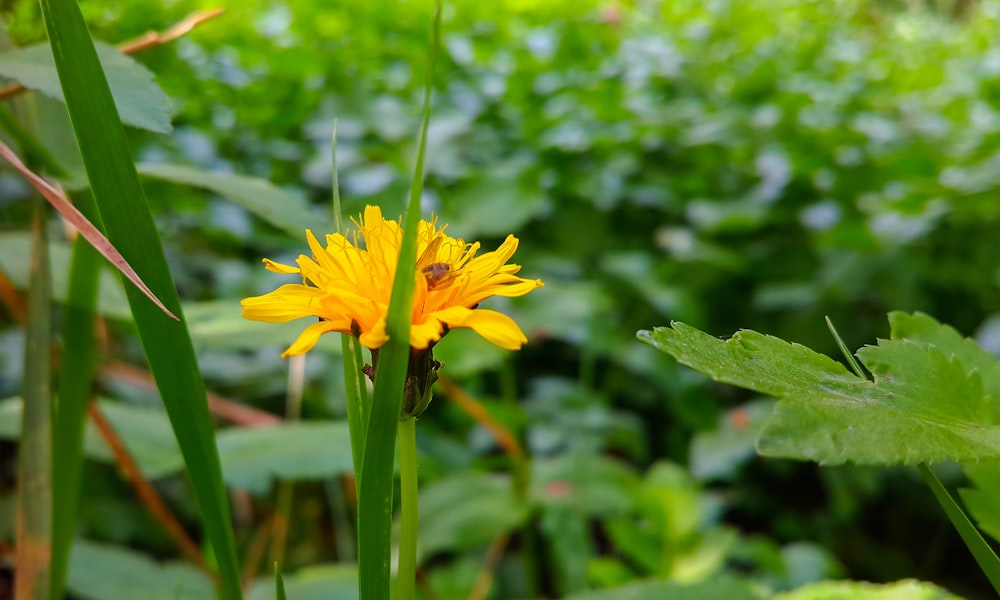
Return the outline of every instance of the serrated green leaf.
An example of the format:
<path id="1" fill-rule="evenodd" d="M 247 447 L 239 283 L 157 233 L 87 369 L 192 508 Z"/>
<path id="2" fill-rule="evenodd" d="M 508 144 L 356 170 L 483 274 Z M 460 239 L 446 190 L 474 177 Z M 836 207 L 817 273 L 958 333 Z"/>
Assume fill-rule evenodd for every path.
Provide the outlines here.
<path id="1" fill-rule="evenodd" d="M 904 580 L 887 584 L 847 581 L 825 581 L 805 586 L 796 590 L 775 595 L 771 600 L 960 600 L 960 598 L 933 584 L 914 580 Z"/>
<path id="2" fill-rule="evenodd" d="M 231 200 L 272 225 L 287 232 L 296 239 L 301 238 L 307 228 L 313 230 L 320 237 L 330 231 L 331 225 L 326 217 L 311 210 L 304 199 L 279 188 L 266 180 L 242 175 L 211 172 L 189 166 L 165 164 L 140 164 L 138 170 L 144 176 L 206 189 Z"/>
<path id="3" fill-rule="evenodd" d="M 134 406 L 102 399 L 98 405 L 138 464 L 142 472 L 147 478 L 156 479 L 178 472 L 183 466 L 183 460 L 165 414 L 162 410 Z M 20 436 L 19 420 L 24 405 L 19 397 L 0 400 L 0 439 L 17 440 Z M 84 434 L 84 453 L 87 458 L 110 463 L 115 458 L 89 421 Z"/>
<path id="4" fill-rule="evenodd" d="M 114 100 L 124 123 L 159 133 L 168 133 L 172 130 L 171 121 L 173 110 L 169 99 L 156 82 L 152 73 L 139 63 L 110 46 L 95 41 L 99 58 L 106 74 Z M 64 101 L 63 91 L 60 85 L 50 46 L 45 43 L 0 53 L 0 75 L 13 80 L 30 89 L 34 89 L 56 100 Z"/>
<path id="5" fill-rule="evenodd" d="M 977 344 L 974 340 L 964 337 L 952 327 L 942 324 L 932 317 L 923 313 L 908 314 L 904 312 L 896 311 L 889 314 L 890 327 L 892 339 L 906 339 L 925 343 L 933 346 L 946 355 L 960 362 L 967 372 L 976 372 L 980 374 L 985 392 L 992 399 L 994 415 L 1000 414 L 1000 361 Z"/>
<path id="6" fill-rule="evenodd" d="M 865 366 L 876 376 L 873 383 L 851 374 L 843 365 L 796 344 L 744 329 L 725 342 L 679 322 L 672 327 L 640 332 L 639 338 L 676 357 L 678 361 L 721 381 L 773 396 L 780 399 L 756 446 L 761 454 L 836 464 L 851 461 L 861 464 L 912 464 L 950 459 L 965 462 L 1000 457 L 1000 429 L 992 424 L 990 406 L 977 371 L 967 372 L 962 363 L 923 343 L 902 340 L 880 341 L 878 346 L 864 348 L 858 354 Z"/>
<path id="7" fill-rule="evenodd" d="M 288 480 L 329 478 L 353 471 L 347 423 L 339 422 L 291 422 L 264 428 L 232 428 L 219 432 L 217 439 L 226 485 L 244 488 L 254 493 L 267 494 L 272 480 L 278 478 Z"/>
<path id="8" fill-rule="evenodd" d="M 996 540 L 1000 541 L 1000 482 L 1000 463 L 983 463 L 963 466 L 963 470 L 972 482 L 974 487 L 959 489 L 959 494 L 967 509 L 975 519 L 978 527 Z"/>
<path id="9" fill-rule="evenodd" d="M 67 587 L 74 595 L 91 600 L 118 600 L 128 598 L 142 598 L 146 600 L 202 600 L 215 597 L 213 582 L 205 573 L 190 565 L 179 561 L 161 562 L 143 554 L 117 546 L 108 545 L 86 540 L 77 540 L 71 553 Z"/>

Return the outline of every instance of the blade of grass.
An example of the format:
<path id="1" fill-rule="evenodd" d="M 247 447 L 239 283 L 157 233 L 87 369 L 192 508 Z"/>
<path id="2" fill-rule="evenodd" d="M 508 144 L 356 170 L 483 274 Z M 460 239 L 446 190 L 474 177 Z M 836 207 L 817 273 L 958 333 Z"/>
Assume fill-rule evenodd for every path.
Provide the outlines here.
<path id="1" fill-rule="evenodd" d="M 286 594 L 283 581 L 277 561 L 276 563 L 275 561 L 274 566 L 276 600 L 286 600 Z"/>
<path id="2" fill-rule="evenodd" d="M 49 540 L 51 524 L 50 420 L 51 398 L 51 276 L 49 267 L 47 229 L 43 210 L 40 205 L 36 210 L 34 222 L 34 234 L 26 327 L 22 433 L 19 445 L 16 532 L 16 544 L 17 550 L 14 597 L 18 600 L 47 599 L 49 587 Z"/>
<path id="3" fill-rule="evenodd" d="M 101 256 L 81 235 L 73 241 L 73 255 L 70 267 L 70 279 L 63 321 L 63 344 L 60 356 L 58 391 L 53 411 L 52 467 L 53 477 L 51 599 L 63 599 L 71 544 L 76 529 L 83 462 L 83 440 L 87 406 L 91 399 L 98 354 L 95 330 Z M 80 194 L 79 201 L 83 212 L 93 220 L 96 210 L 89 194 Z"/>
<path id="4" fill-rule="evenodd" d="M 0 155 L 19 171 L 64 218 L 78 230 L 96 249 L 165 313 L 177 321 L 177 318 L 148 287 L 142 279 L 115 247 L 76 207 L 71 204 L 66 196 L 43 179 L 26 167 L 7 145 L 0 141 Z"/>
<path id="5" fill-rule="evenodd" d="M 410 352 L 409 336 L 411 324 L 420 200 L 423 189 L 423 171 L 430 111 L 430 100 L 433 68 L 437 53 L 440 25 L 440 1 L 436 7 L 431 41 L 429 45 L 422 120 L 403 236 L 386 321 L 386 328 L 389 340 L 380 350 L 365 443 L 362 477 L 359 483 L 359 587 L 361 600 L 388 600 L 390 593 L 391 532 L 395 443 Z"/>
<path id="6" fill-rule="evenodd" d="M 78 5 L 74 0 L 41 0 L 42 12 L 70 116 L 96 203 L 110 239 L 128 261 L 143 273 L 152 290 L 176 314 L 180 313 L 180 303 L 134 164 L 123 127 Z M 144 349 L 187 466 L 194 493 L 202 514 L 206 537 L 212 545 L 222 580 L 220 595 L 224 598 L 242 598 L 239 573 L 229 507 L 205 391 L 189 334 L 183 322 L 173 320 L 149 303 L 134 286 L 126 286 L 126 291 Z"/>
<path id="7" fill-rule="evenodd" d="M 398 422 L 398 434 L 400 449 L 400 537 L 398 560 L 397 600 L 413 600 L 415 596 L 416 546 L 418 527 L 418 491 L 415 419 L 411 417 Z"/>
<path id="8" fill-rule="evenodd" d="M 1000 594 L 1000 560 L 969 519 L 963 510 L 955 501 L 936 476 L 926 464 L 922 463 L 917 466 L 925 481 L 979 566 L 998 594 Z"/>
<path id="9" fill-rule="evenodd" d="M 857 376 L 863 379 L 868 379 L 855 357 L 849 350 L 837 331 L 829 317 L 825 317 L 826 323 L 839 348 L 852 369 Z"/>

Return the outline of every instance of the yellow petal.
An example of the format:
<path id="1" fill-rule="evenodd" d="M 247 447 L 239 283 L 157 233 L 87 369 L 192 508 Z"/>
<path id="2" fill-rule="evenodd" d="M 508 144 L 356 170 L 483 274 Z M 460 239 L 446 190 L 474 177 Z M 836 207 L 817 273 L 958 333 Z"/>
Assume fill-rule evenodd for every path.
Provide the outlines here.
<path id="1" fill-rule="evenodd" d="M 291 346 L 282 353 L 282 358 L 306 353 L 314 347 L 318 341 L 319 337 L 324 333 L 335 331 L 345 331 L 344 322 L 324 321 L 320 321 L 309 326 L 302 332 Z M 351 325 L 347 323 L 346 328 L 348 331 Z"/>
<path id="2" fill-rule="evenodd" d="M 464 326 L 472 329 L 488 341 L 502 348 L 510 350 L 519 350 L 523 344 L 527 342 L 527 338 L 515 321 L 506 315 L 492 310 L 477 309 L 466 319 Z"/>
<path id="3" fill-rule="evenodd" d="M 299 268 L 276 262 L 266 258 L 262 259 L 262 261 L 265 265 L 266 269 L 272 272 L 283 274 L 299 274 L 300 270 Z"/>
<path id="4" fill-rule="evenodd" d="M 368 348 L 373 349 L 379 348 L 389 339 L 385 328 L 385 318 L 384 314 L 375 324 L 372 328 L 367 331 L 363 331 L 359 338 L 362 345 Z"/>
<path id="5" fill-rule="evenodd" d="M 299 284 L 286 284 L 267 294 L 243 299 L 240 304 L 243 308 L 242 316 L 251 320 L 270 322 L 284 322 L 307 316 L 318 316 L 319 301 L 324 292 L 319 289 Z"/>

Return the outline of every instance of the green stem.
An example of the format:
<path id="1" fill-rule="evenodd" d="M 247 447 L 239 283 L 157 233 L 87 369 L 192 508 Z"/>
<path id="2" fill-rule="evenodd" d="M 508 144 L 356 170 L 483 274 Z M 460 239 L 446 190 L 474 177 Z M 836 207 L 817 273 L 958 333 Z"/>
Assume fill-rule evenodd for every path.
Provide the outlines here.
<path id="1" fill-rule="evenodd" d="M 399 422 L 398 431 L 400 450 L 400 479 L 401 493 L 399 559 L 398 565 L 397 600 L 412 600 L 415 596 L 416 561 L 418 521 L 418 495 L 416 451 L 415 418 L 408 418 Z"/>

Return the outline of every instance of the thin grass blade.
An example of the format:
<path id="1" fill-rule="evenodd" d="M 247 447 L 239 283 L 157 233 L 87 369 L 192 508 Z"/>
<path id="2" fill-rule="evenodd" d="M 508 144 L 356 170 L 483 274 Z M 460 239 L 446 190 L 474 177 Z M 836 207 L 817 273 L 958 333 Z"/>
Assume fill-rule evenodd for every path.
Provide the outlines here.
<path id="1" fill-rule="evenodd" d="M 55 600 L 64 598 L 70 548 L 76 528 L 82 469 L 84 425 L 97 365 L 97 354 L 95 330 L 101 256 L 83 237 L 79 236 L 74 242 L 62 331 L 63 343 L 59 372 L 58 389 L 52 417 L 52 471 L 53 475 L 51 597 Z M 83 212 L 93 219 L 96 209 L 89 194 L 80 194 L 79 200 Z"/>
<path id="2" fill-rule="evenodd" d="M 999 595 L 1000 593 L 1000 560 L 969 519 L 963 510 L 955 501 L 930 468 L 926 464 L 920 463 L 918 469 L 940 505 L 981 569 Z"/>
<path id="3" fill-rule="evenodd" d="M 389 341 L 380 349 L 366 439 L 359 498 L 359 587 L 361 600 L 387 600 L 390 596 L 390 561 L 393 485 L 393 467 L 397 428 L 410 353 L 409 337 L 411 322 L 420 202 L 423 189 L 423 175 L 430 110 L 432 75 L 437 53 L 440 25 L 440 3 L 437 3 L 429 48 L 422 122 L 401 247 L 391 295 L 386 325 Z"/>
<path id="4" fill-rule="evenodd" d="M 17 549 L 14 597 L 18 600 L 40 600 L 48 597 L 50 564 L 48 551 L 51 523 L 50 505 L 52 500 L 50 451 L 51 369 L 51 281 L 44 211 L 39 206 L 35 216 L 27 320 L 25 334 L 24 406 L 18 464 L 18 497 L 16 523 L 16 545 Z"/>
<path id="5" fill-rule="evenodd" d="M 41 0 L 42 12 L 73 127 L 84 161 L 93 194 L 110 241 L 142 276 L 156 296 L 173 314 L 181 314 L 179 299 L 138 177 L 123 127 L 78 5 L 74 0 Z M 213 549 L 222 581 L 220 595 L 227 599 L 242 597 L 230 512 L 204 387 L 189 334 L 183 322 L 172 319 L 149 302 L 137 288 L 126 285 L 126 291 L 144 349 L 187 466 L 192 485 L 202 516 L 206 536 Z"/>

